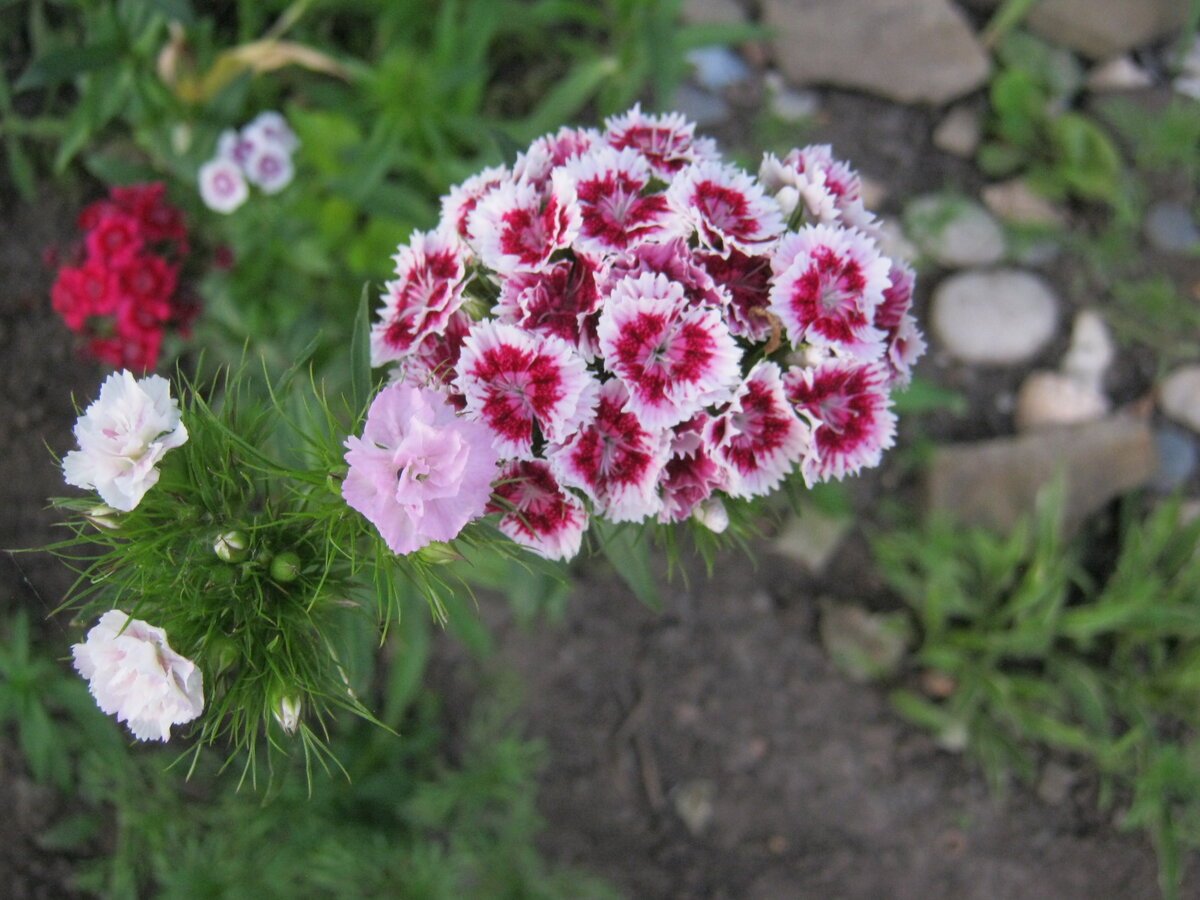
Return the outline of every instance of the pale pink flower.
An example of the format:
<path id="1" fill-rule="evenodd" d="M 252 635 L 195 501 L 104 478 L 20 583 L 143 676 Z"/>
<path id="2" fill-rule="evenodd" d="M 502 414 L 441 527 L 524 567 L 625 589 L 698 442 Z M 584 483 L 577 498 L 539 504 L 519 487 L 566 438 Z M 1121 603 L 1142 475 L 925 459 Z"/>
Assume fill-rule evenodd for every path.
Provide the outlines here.
<path id="1" fill-rule="evenodd" d="M 767 494 L 776 488 L 806 452 L 809 442 L 809 429 L 794 413 L 785 395 L 779 367 L 772 362 L 759 362 L 749 373 L 727 408 L 712 418 L 705 430 L 705 437 L 713 457 L 725 468 L 728 478 L 727 493 L 736 497 L 753 497 Z"/>
<path id="2" fill-rule="evenodd" d="M 569 195 L 577 198 L 582 223 L 574 245 L 581 252 L 598 256 L 620 251 L 664 235 L 666 225 L 675 215 L 668 207 L 665 196 L 660 193 L 644 193 L 652 175 L 645 159 L 631 148 L 619 151 L 603 145 L 595 151 L 572 159 L 554 173 L 553 182 L 557 191 L 560 185 L 570 185 Z"/>
<path id="3" fill-rule="evenodd" d="M 276 111 L 263 111 L 242 130 L 242 137 L 255 145 L 269 143 L 277 144 L 289 157 L 300 147 L 299 139 L 282 114 Z"/>
<path id="4" fill-rule="evenodd" d="M 497 448 L 503 456 L 531 458 L 536 427 L 547 441 L 560 441 L 575 427 L 589 416 L 595 400 L 595 383 L 578 351 L 559 338 L 536 335 L 511 325 L 485 320 L 474 325 L 466 339 L 457 367 L 456 389 L 465 396 L 468 413 L 485 424 L 492 434 Z"/>
<path id="5" fill-rule="evenodd" d="M 860 232 L 842 228 L 820 225 L 804 227 L 800 232 L 787 235 L 780 243 L 772 259 L 772 266 L 777 278 L 771 293 L 770 311 L 780 318 L 794 347 L 806 342 L 832 347 L 866 361 L 881 356 L 884 334 L 873 325 L 875 312 L 888 285 L 889 259 L 881 256 L 874 242 Z"/>
<path id="6" fill-rule="evenodd" d="M 548 264 L 553 254 L 570 246 L 579 230 L 579 208 L 568 185 L 556 190 L 545 199 L 532 184 L 503 181 L 480 199 L 469 220 L 469 235 L 482 263 L 502 275 L 541 269 Z"/>
<path id="7" fill-rule="evenodd" d="M 99 396 L 76 422 L 73 430 L 80 449 L 69 452 L 63 459 L 64 478 L 68 484 L 87 489 L 95 489 L 105 503 L 120 511 L 130 511 L 140 503 L 145 494 L 159 479 L 158 465 L 166 453 L 188 441 L 188 432 L 182 421 L 177 401 L 171 397 L 169 381 L 155 374 L 137 380 L 131 372 L 122 370 L 109 375 L 102 385 Z"/>
<path id="8" fill-rule="evenodd" d="M 864 468 L 878 466 L 883 451 L 893 445 L 896 426 L 887 389 L 888 373 L 882 362 L 863 364 L 844 359 L 828 361 L 813 369 L 791 369 L 784 377 L 785 391 L 790 403 L 813 423 L 812 442 L 802 466 L 806 482 L 810 484 L 835 478 L 839 480 Z"/>
<path id="9" fill-rule="evenodd" d="M 784 229 L 784 223 L 779 206 L 766 195 L 755 179 L 733 166 L 714 162 L 707 162 L 691 166 L 673 179 L 666 193 L 668 202 L 679 215 L 678 225 L 672 225 L 684 238 L 696 233 L 700 247 L 723 256 L 736 249 L 750 256 L 769 252 Z"/>
<path id="10" fill-rule="evenodd" d="M 739 379 L 741 354 L 716 308 L 687 306 L 682 286 L 661 275 L 646 274 L 618 282 L 609 297 L 599 318 L 598 337 L 605 366 L 621 380 L 629 392 L 629 408 L 647 428 L 664 429 L 688 419 L 706 405 L 726 400 Z"/>
<path id="11" fill-rule="evenodd" d="M 468 228 L 470 216 L 474 211 L 480 199 L 501 183 L 510 179 L 510 174 L 506 167 L 499 166 L 485 169 L 458 185 L 451 188 L 447 195 L 442 198 L 441 213 L 443 223 L 462 239 L 467 239 L 469 234 Z"/>
<path id="12" fill-rule="evenodd" d="M 926 344 L 914 318 L 910 312 L 915 284 L 915 274 L 909 265 L 893 261 L 889 276 L 890 286 L 883 291 L 883 299 L 875 311 L 874 326 L 884 333 L 890 386 L 906 386 L 911 380 L 911 369 L 926 351 Z"/>
<path id="13" fill-rule="evenodd" d="M 499 320 L 539 334 L 558 337 L 576 348 L 587 362 L 594 360 L 597 351 L 596 328 L 601 301 L 594 264 L 584 256 L 571 260 L 562 260 L 535 272 L 518 272 L 503 280 L 494 312 Z"/>
<path id="14" fill-rule="evenodd" d="M 443 332 L 449 319 L 462 305 L 466 267 L 459 243 L 453 236 L 436 232 L 414 232 L 408 245 L 400 247 L 395 257 L 397 278 L 387 283 L 383 306 L 379 311 L 380 321 L 371 329 L 371 362 L 374 367 L 408 356 L 427 336 Z"/>
<path id="15" fill-rule="evenodd" d="M 628 393 L 620 381 L 613 379 L 601 385 L 595 415 L 589 423 L 547 449 L 546 454 L 552 468 L 561 483 L 581 489 L 595 502 L 597 513 L 614 522 L 639 521 L 660 511 L 661 501 L 656 490 L 657 480 L 670 454 L 670 432 L 645 428 L 636 415 L 627 409 Z"/>
<path id="16" fill-rule="evenodd" d="M 668 182 L 680 171 L 693 163 L 720 159 L 715 144 L 710 139 L 694 137 L 695 125 L 678 113 L 651 115 L 643 113 L 639 104 L 624 114 L 606 119 L 605 141 L 616 149 L 634 148 L 644 157 L 657 177 Z"/>
<path id="17" fill-rule="evenodd" d="M 588 526 L 588 515 L 580 499 L 560 486 L 546 461 L 512 461 L 505 466 L 495 486 L 493 502 L 488 506 L 488 512 L 501 513 L 498 525 L 500 531 L 517 543 L 548 559 L 571 560 L 579 551 L 583 535 Z"/>
<path id="18" fill-rule="evenodd" d="M 231 159 L 240 167 L 244 168 L 254 149 L 254 141 L 233 129 L 226 129 L 218 136 L 217 157 Z"/>
<path id="19" fill-rule="evenodd" d="M 232 158 L 218 157 L 204 164 L 199 170 L 199 188 L 202 201 L 213 211 L 226 214 L 231 213 L 243 204 L 248 196 L 249 190 L 242 168 Z"/>
<path id="20" fill-rule="evenodd" d="M 347 504 L 365 516 L 377 528 L 390 549 L 397 554 L 409 554 L 434 541 L 452 541 L 469 522 L 484 515 L 498 461 L 488 428 L 458 416 L 444 395 L 434 390 L 396 383 L 381 390 L 369 408 L 362 438 L 352 436 L 346 439 L 348 471 L 341 490 Z"/>
<path id="21" fill-rule="evenodd" d="M 137 740 L 169 740 L 171 726 L 189 722 L 201 715 L 204 705 L 202 672 L 195 664 L 172 650 L 163 630 L 115 609 L 107 611 L 89 632 L 84 643 L 73 645 L 74 668 L 89 682 L 89 688 L 101 710 L 127 725 Z"/>

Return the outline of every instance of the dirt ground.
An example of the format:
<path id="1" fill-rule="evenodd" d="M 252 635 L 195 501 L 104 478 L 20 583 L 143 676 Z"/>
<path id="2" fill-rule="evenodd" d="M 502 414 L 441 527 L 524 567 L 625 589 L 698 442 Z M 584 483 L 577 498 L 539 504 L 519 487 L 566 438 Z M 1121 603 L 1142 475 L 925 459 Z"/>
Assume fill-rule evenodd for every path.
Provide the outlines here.
<path id="1" fill-rule="evenodd" d="M 539 801 L 547 826 L 542 844 L 551 858 L 595 872 L 636 898 L 1062 898 L 1157 898 L 1153 851 L 1139 834 L 1123 834 L 1095 805 L 1095 785 L 1063 768 L 1054 803 L 1019 786 L 1002 799 L 990 794 L 977 770 L 901 722 L 890 710 L 885 689 L 852 684 L 833 668 L 817 640 L 816 609 L 821 596 L 876 605 L 882 588 L 867 569 L 865 543 L 855 536 L 822 579 L 813 579 L 760 546 L 757 567 L 739 553 L 721 557 L 711 582 L 698 572 L 667 587 L 667 609 L 657 616 L 644 608 L 599 564 L 586 568 L 561 624 L 522 631 L 500 603 L 483 606 L 502 647 L 496 667 L 512 667 L 524 680 L 526 731 L 550 750 Z M 34 206 L 0 202 L 0 547 L 35 546 L 53 538 L 44 500 L 62 487 L 46 448 L 69 449 L 73 394 L 88 398 L 101 378 L 100 369 L 77 358 L 48 304 L 49 275 L 40 262 L 44 245 L 70 238 L 79 197 L 49 196 Z M 950 185 L 970 187 L 975 176 L 965 164 L 935 153 L 928 144 L 934 114 L 853 95 L 825 96 L 822 125 L 803 139 L 828 141 L 872 177 L 885 176 L 893 211 L 900 198 Z M 55 812 L 19 769 L 8 735 L 0 744 L 0 838 L 0 895 L 17 898 L 68 896 L 72 861 L 40 851 L 35 840 Z M 21 605 L 40 616 L 54 606 L 68 582 L 68 573 L 47 556 L 0 557 L 0 616 Z M 448 637 L 442 640 L 431 677 L 445 690 L 451 714 L 467 705 L 477 671 Z M 930 428 L 942 438 L 992 435 L 1008 424 L 994 404 L 980 402 L 970 419 Z M 1020 372 L 983 381 L 949 374 L 972 399 L 1015 386 Z M 868 510 L 888 480 L 887 472 L 857 489 L 856 505 Z M 64 626 L 52 621 L 42 627 L 67 643 Z M 925 374 L 938 378 L 937 359 L 930 359 Z"/>

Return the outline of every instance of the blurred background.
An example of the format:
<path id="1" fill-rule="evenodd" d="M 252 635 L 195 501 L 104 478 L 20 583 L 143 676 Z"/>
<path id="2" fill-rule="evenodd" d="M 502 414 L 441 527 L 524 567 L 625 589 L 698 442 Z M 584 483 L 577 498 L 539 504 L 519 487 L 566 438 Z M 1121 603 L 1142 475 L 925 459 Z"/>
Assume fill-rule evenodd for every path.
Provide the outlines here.
<path id="1" fill-rule="evenodd" d="M 306 773 L 288 762 L 254 785 L 216 754 L 135 746 L 98 710 L 65 658 L 80 629 L 54 612 L 74 575 L 48 553 L 0 554 L 0 893 L 7 897 L 673 897 L 1154 898 L 1200 894 L 1200 226 L 1200 3 L 1171 0 L 246 0 L 8 0 L 0 15 L 0 549 L 39 548 L 61 537 L 45 498 L 64 492 L 53 455 L 69 450 L 74 417 L 106 372 L 93 344 L 67 327 L 50 303 L 56 272 L 78 256 L 80 211 L 114 186 L 160 180 L 189 229 L 179 280 L 186 307 L 163 340 L 157 369 L 238 360 L 246 345 L 279 370 L 320 334 L 313 365 L 330 386 L 340 384 L 361 285 L 376 293 L 412 229 L 433 226 L 445 190 L 563 124 L 596 125 L 631 106 L 683 112 L 751 173 L 764 153 L 823 143 L 863 174 L 865 204 L 884 219 L 885 251 L 918 268 L 916 311 L 931 347 L 897 403 L 901 436 L 881 468 L 765 511 L 749 550 L 721 551 L 711 568 L 686 554 L 671 579 L 659 549 L 641 572 L 617 573 L 600 557 L 575 564 L 569 582 L 480 561 L 478 605 L 442 629 L 415 615 L 380 648 L 365 645 L 358 689 L 398 736 L 357 721 L 338 722 L 331 740 L 346 771 Z M 221 133 L 266 109 L 282 110 L 301 140 L 291 186 L 226 218 L 202 206 L 195 179 Z"/>

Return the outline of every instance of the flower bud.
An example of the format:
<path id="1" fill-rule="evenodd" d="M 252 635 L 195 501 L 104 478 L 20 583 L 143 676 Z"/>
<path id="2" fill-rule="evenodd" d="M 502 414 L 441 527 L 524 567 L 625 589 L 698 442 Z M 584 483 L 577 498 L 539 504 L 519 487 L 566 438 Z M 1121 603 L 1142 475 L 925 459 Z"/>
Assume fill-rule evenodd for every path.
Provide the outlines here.
<path id="1" fill-rule="evenodd" d="M 419 552 L 422 559 L 427 562 L 437 565 L 447 564 L 461 560 L 462 557 L 450 544 L 443 542 L 433 542 L 422 548 Z"/>
<path id="2" fill-rule="evenodd" d="M 86 519 L 97 528 L 108 530 L 117 530 L 119 526 L 119 514 L 117 510 L 105 504 L 101 504 L 91 508 L 85 515 Z"/>
<path id="3" fill-rule="evenodd" d="M 720 498 L 712 497 L 697 506 L 693 512 L 692 517 L 698 522 L 714 533 L 719 534 L 725 531 L 729 524 L 729 515 L 723 502 Z"/>
<path id="4" fill-rule="evenodd" d="M 302 704 L 300 698 L 293 696 L 285 696 L 278 701 L 273 712 L 275 720 L 286 733 L 293 734 L 298 727 L 302 709 Z"/>
<path id="5" fill-rule="evenodd" d="M 301 573 L 301 561 L 299 556 L 293 552 L 288 551 L 275 555 L 270 564 L 270 574 L 273 579 L 282 583 L 289 583 L 295 581 Z"/>
<path id="6" fill-rule="evenodd" d="M 213 543 L 213 550 L 222 561 L 229 563 L 238 563 L 245 559 L 249 545 L 249 539 L 244 532 L 236 530 L 220 534 Z"/>
<path id="7" fill-rule="evenodd" d="M 775 198 L 785 216 L 790 216 L 795 210 L 800 200 L 800 193 L 795 187 L 789 186 L 785 186 L 779 190 Z"/>
<path id="8" fill-rule="evenodd" d="M 229 637 L 224 635 L 219 635 L 207 641 L 206 652 L 210 667 L 215 674 L 220 674 L 231 668 L 239 661 L 240 653 L 237 643 Z"/>

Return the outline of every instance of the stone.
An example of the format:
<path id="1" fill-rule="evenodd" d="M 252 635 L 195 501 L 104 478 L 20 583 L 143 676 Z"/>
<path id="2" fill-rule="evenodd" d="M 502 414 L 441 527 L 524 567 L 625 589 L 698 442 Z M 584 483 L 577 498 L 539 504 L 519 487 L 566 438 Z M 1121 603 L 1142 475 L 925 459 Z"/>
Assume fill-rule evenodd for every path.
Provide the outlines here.
<path id="1" fill-rule="evenodd" d="M 1027 19 L 1029 29 L 1052 42 L 1072 49 L 1091 59 L 1103 60 L 1150 43 L 1184 26 L 1188 0 L 1040 0 L 1032 6 Z"/>
<path id="2" fill-rule="evenodd" d="M 731 112 L 730 106 L 722 97 L 686 83 L 679 86 L 676 92 L 672 108 L 702 127 L 708 127 L 721 124 L 728 120 Z"/>
<path id="3" fill-rule="evenodd" d="M 1079 423 L 1101 419 L 1108 413 L 1110 406 L 1107 396 L 1090 381 L 1083 381 L 1058 372 L 1046 371 L 1034 371 L 1022 383 L 1016 398 L 1015 421 L 1018 431 L 1030 431 L 1044 427 Z"/>
<path id="4" fill-rule="evenodd" d="M 931 315 L 932 328 L 945 349 L 962 362 L 984 365 L 1016 365 L 1032 359 L 1054 336 L 1058 317 L 1058 298 L 1043 280 L 1030 273 L 1013 269 L 957 273 L 943 280 L 934 291 Z"/>
<path id="5" fill-rule="evenodd" d="M 705 779 L 695 779 L 680 784 L 671 791 L 671 800 L 675 811 L 690 833 L 694 836 L 699 836 L 707 827 L 714 817 L 715 809 L 716 786 L 712 781 Z"/>
<path id="6" fill-rule="evenodd" d="M 685 0 L 682 6 L 681 13 L 684 22 L 691 24 L 717 25 L 740 24 L 746 22 L 747 16 L 745 8 L 735 0 Z"/>
<path id="7" fill-rule="evenodd" d="M 1182 429 L 1167 425 L 1155 429 L 1155 437 L 1159 458 L 1159 467 L 1151 483 L 1153 489 L 1164 494 L 1171 493 L 1181 487 L 1191 478 L 1197 467 L 1198 451 L 1195 437 Z"/>
<path id="8" fill-rule="evenodd" d="M 772 70 L 765 74 L 764 81 L 769 97 L 769 108 L 771 113 L 780 120 L 787 123 L 803 122 L 814 118 L 820 110 L 820 96 L 813 90 L 797 90 L 789 87 L 779 72 Z"/>
<path id="9" fill-rule="evenodd" d="M 1086 309 L 1079 312 L 1074 319 L 1069 346 L 1060 366 L 1062 372 L 1080 382 L 1098 387 L 1102 384 L 1105 374 L 1115 358 L 1116 350 L 1109 330 L 1102 316 L 1095 310 Z"/>
<path id="10" fill-rule="evenodd" d="M 935 146 L 942 151 L 954 156 L 966 159 L 974 157 L 982 138 L 982 126 L 980 112 L 972 106 L 959 105 L 950 109 L 933 131 L 932 139 Z"/>
<path id="11" fill-rule="evenodd" d="M 917 247 L 907 236 L 900 222 L 893 218 L 881 217 L 877 242 L 882 253 L 890 258 L 911 264 L 915 263 L 921 255 Z"/>
<path id="12" fill-rule="evenodd" d="M 928 468 L 927 497 L 930 510 L 945 513 L 964 525 L 989 527 L 1008 532 L 1021 518 L 1034 513 L 1039 494 L 1060 476 L 1065 482 L 1064 525 L 1070 532 L 1117 496 L 1145 486 L 1157 471 L 1158 460 L 1153 433 L 1145 420 L 1119 413 L 1092 423 L 1037 431 L 1030 434 L 936 448 Z"/>
<path id="13" fill-rule="evenodd" d="M 852 525 L 852 519 L 825 515 L 809 504 L 801 513 L 789 519 L 771 545 L 773 551 L 799 564 L 815 576 L 821 574 L 847 535 Z"/>
<path id="14" fill-rule="evenodd" d="M 708 46 L 695 49 L 687 53 L 687 61 L 692 66 L 694 79 L 701 88 L 710 91 L 720 91 L 746 81 L 751 77 L 751 70 L 742 57 L 728 47 L 722 46 Z"/>
<path id="15" fill-rule="evenodd" d="M 763 0 L 763 23 L 774 32 L 774 59 L 791 81 L 798 86 L 826 84 L 859 89 L 900 102 L 942 104 L 972 92 L 986 82 L 990 68 L 989 59 L 976 37 L 964 13 L 949 0 Z M 880 43 L 886 37 L 886 50 Z"/>
<path id="16" fill-rule="evenodd" d="M 1139 90 L 1153 87 L 1155 82 L 1150 73 L 1141 67 L 1128 55 L 1112 58 L 1093 67 L 1087 75 L 1086 87 L 1093 92 L 1117 92 Z"/>
<path id="17" fill-rule="evenodd" d="M 1190 210 L 1186 204 L 1174 201 L 1161 201 L 1154 204 L 1149 211 L 1144 223 L 1144 232 L 1147 239 L 1153 247 L 1161 252 L 1171 254 L 1190 255 L 1200 249 L 1200 232 Z"/>
<path id="18" fill-rule="evenodd" d="M 861 683 L 890 677 L 898 673 L 913 637 L 911 622 L 906 612 L 874 613 L 856 605 L 826 599 L 822 600 L 819 630 L 821 641 L 833 664 L 850 680 Z"/>
<path id="19" fill-rule="evenodd" d="M 981 197 L 988 210 L 1003 221 L 1019 225 L 1028 225 L 1060 228 L 1065 225 L 1066 219 L 1061 209 L 1042 195 L 1034 191 L 1024 179 L 1015 178 L 1006 181 L 989 184 L 981 190 Z"/>
<path id="20" fill-rule="evenodd" d="M 1195 432 L 1200 432 L 1200 365 L 1188 365 L 1175 370 L 1164 379 L 1158 390 L 1158 400 L 1160 408 L 1167 417 L 1185 426 Z"/>
<path id="21" fill-rule="evenodd" d="M 1200 100 L 1200 37 L 1197 37 L 1180 62 L 1178 75 L 1173 82 L 1173 89 L 1178 93 L 1195 100 Z"/>
<path id="22" fill-rule="evenodd" d="M 957 196 L 936 194 L 919 197 L 909 203 L 905 211 L 906 230 L 924 253 L 940 265 L 950 268 L 965 268 L 990 265 L 1002 260 L 1006 249 L 1005 237 L 999 224 L 983 207 L 973 201 Z"/>

